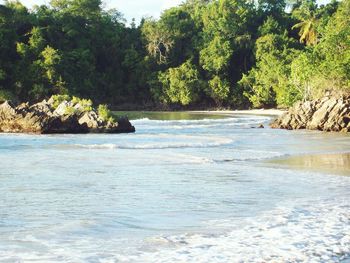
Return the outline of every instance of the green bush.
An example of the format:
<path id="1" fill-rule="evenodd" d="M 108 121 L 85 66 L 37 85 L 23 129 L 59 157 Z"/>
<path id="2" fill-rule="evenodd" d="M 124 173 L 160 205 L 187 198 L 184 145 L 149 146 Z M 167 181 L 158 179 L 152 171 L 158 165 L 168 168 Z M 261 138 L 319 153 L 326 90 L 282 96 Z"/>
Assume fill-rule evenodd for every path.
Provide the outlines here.
<path id="1" fill-rule="evenodd" d="M 93 104 L 91 100 L 89 99 L 83 99 L 73 96 L 72 100 L 70 101 L 74 104 L 72 105 L 80 104 L 83 108 L 84 111 L 92 111 L 93 109 Z"/>
<path id="2" fill-rule="evenodd" d="M 189 59 L 188 61 L 176 68 L 169 68 L 167 71 L 159 73 L 158 79 L 162 83 L 163 89 L 167 102 L 174 103 L 179 103 L 182 105 L 188 105 L 197 101 L 198 99 L 198 90 L 201 86 L 201 82 L 199 78 L 199 72 Z"/>
<path id="3" fill-rule="evenodd" d="M 68 106 L 65 110 L 65 115 L 72 115 L 78 110 L 72 106 Z"/>
<path id="4" fill-rule="evenodd" d="M 68 95 L 54 95 L 50 98 L 52 98 L 54 102 L 53 101 L 53 106 L 55 109 L 64 101 L 70 101 L 71 99 L 72 98 Z"/>
<path id="5" fill-rule="evenodd" d="M 114 120 L 114 118 L 113 118 L 110 110 L 109 110 L 107 105 L 103 104 L 102 104 L 98 106 L 98 113 L 99 117 L 105 121 L 113 122 Z"/>

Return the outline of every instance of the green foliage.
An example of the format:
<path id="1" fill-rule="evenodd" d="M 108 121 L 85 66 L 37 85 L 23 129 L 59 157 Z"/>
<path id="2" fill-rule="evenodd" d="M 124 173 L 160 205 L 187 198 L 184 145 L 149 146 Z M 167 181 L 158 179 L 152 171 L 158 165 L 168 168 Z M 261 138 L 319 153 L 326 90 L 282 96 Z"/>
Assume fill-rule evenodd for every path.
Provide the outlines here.
<path id="1" fill-rule="evenodd" d="M 49 99 L 53 101 L 52 105 L 56 110 L 62 102 L 67 102 L 67 106 L 65 110 L 65 114 L 67 115 L 71 115 L 78 112 L 80 113 L 83 112 L 89 112 L 93 110 L 93 104 L 92 100 L 80 98 L 75 96 L 71 97 L 70 95 L 63 95 L 57 94 L 59 95 L 54 95 Z M 98 109 L 99 113 L 101 113 L 101 116 L 106 117 L 107 120 L 110 116 L 110 113 L 106 105 L 101 105 Z"/>
<path id="2" fill-rule="evenodd" d="M 291 63 L 298 53 L 299 52 L 292 47 L 293 42 L 285 35 L 268 34 L 259 38 L 256 43 L 256 51 L 257 63 L 256 68 L 250 71 L 249 74 L 243 77 L 240 83 L 244 88 L 245 94 L 252 103 L 254 107 L 269 107 L 278 105 L 283 107 L 290 106 L 300 97 L 296 89 L 290 84 Z"/>
<path id="3" fill-rule="evenodd" d="M 92 111 L 93 109 L 93 104 L 92 100 L 88 99 L 82 99 L 75 96 L 74 95 L 71 101 L 73 105 L 77 105 L 78 104 L 82 107 L 84 111 Z"/>
<path id="4" fill-rule="evenodd" d="M 260 36 L 262 36 L 270 34 L 283 34 L 284 32 L 282 27 L 278 22 L 273 16 L 269 16 L 263 24 L 259 27 L 258 31 Z"/>
<path id="5" fill-rule="evenodd" d="M 150 55 L 157 59 L 158 64 L 166 63 L 168 59 L 169 54 L 174 43 L 171 34 L 167 28 L 165 28 L 152 19 L 146 21 L 143 25 L 143 34 L 147 41 L 147 49 Z"/>
<path id="6" fill-rule="evenodd" d="M 350 92 L 350 16 L 350 0 L 345 0 L 340 3 L 338 10 L 329 21 L 325 29 L 324 36 L 320 43 L 316 48 L 315 53 L 319 58 L 320 76 L 323 80 L 323 85 L 318 86 L 321 89 L 340 89 Z"/>
<path id="7" fill-rule="evenodd" d="M 77 111 L 77 109 L 76 108 L 72 106 L 67 106 L 69 107 L 66 107 L 64 114 L 67 115 L 74 115 Z"/>
<path id="8" fill-rule="evenodd" d="M 317 7 L 315 1 L 311 0 L 312 1 L 302 1 L 301 5 L 293 11 L 293 16 L 299 20 L 302 20 L 296 24 L 291 28 L 294 29 L 299 29 L 300 42 L 305 44 L 308 45 L 316 45 L 318 40 L 318 35 L 317 28 L 318 20 L 316 16 Z"/>
<path id="9" fill-rule="evenodd" d="M 47 69 L 46 70 L 46 75 L 49 81 L 53 82 L 56 74 L 55 71 L 55 67 L 58 63 L 59 64 L 61 58 L 56 50 L 49 46 L 47 46 L 41 53 L 41 55 L 43 59 L 43 68 Z"/>
<path id="10" fill-rule="evenodd" d="M 273 14 L 279 14 L 283 13 L 283 12 L 286 7 L 286 1 L 282 0 L 258 0 L 259 8 L 261 10 L 266 13 L 270 15 Z"/>
<path id="11" fill-rule="evenodd" d="M 236 0 L 187 0 L 178 6 L 165 10 L 158 19 L 150 18 L 144 19 L 137 26 L 134 20 L 128 28 L 121 13 L 116 10 L 103 10 L 102 0 L 51 0 L 49 5 L 38 6 L 30 11 L 18 1 L 6 1 L 0 8 L 0 90 L 5 98 L 12 95 L 21 100 L 40 100 L 55 94 L 63 94 L 54 101 L 58 103 L 67 93 L 73 96 L 90 98 L 113 105 L 118 104 L 151 105 L 166 104 L 222 106 L 229 107 L 253 107 L 289 106 L 297 100 L 320 96 L 326 91 L 350 92 L 350 53 L 349 49 L 350 21 L 350 0 L 332 1 L 326 5 L 318 6 L 315 0 L 288 1 L 288 8 L 285 0 L 260 0 L 256 1 Z M 86 110 L 91 109 L 92 105 L 90 101 L 73 98 L 74 103 L 80 103 Z"/>
<path id="12" fill-rule="evenodd" d="M 191 61 L 187 61 L 179 67 L 175 68 L 170 68 L 165 72 L 159 74 L 159 81 L 163 84 L 164 89 L 163 91 L 166 97 L 166 100 L 172 103 L 179 103 L 183 105 L 187 105 L 195 102 L 198 98 L 198 90 L 201 86 L 201 82 L 199 79 L 199 75 L 197 69 L 192 65 Z"/>
<path id="13" fill-rule="evenodd" d="M 204 69 L 210 72 L 214 72 L 217 73 L 223 70 L 228 67 L 229 60 L 232 55 L 233 50 L 232 49 L 229 41 L 225 41 L 224 39 L 219 36 L 216 36 L 209 44 L 207 47 L 202 50 L 201 49 L 200 56 L 201 64 Z"/>
<path id="14" fill-rule="evenodd" d="M 68 95 L 55 95 L 51 96 L 52 101 L 53 99 L 53 104 L 52 104 L 55 109 L 64 101 L 70 101 L 71 99 L 72 98 Z"/>
<path id="15" fill-rule="evenodd" d="M 215 100 L 218 105 L 221 105 L 224 100 L 228 98 L 230 91 L 230 86 L 229 82 L 225 79 L 221 79 L 219 76 L 215 76 L 212 80 L 209 81 L 210 93 L 211 97 Z"/>
<path id="16" fill-rule="evenodd" d="M 107 105 L 103 104 L 102 104 L 98 106 L 98 114 L 101 119 L 105 121 L 113 122 L 114 120 L 112 114 Z"/>
<path id="17" fill-rule="evenodd" d="M 304 48 L 299 47 L 285 35 L 277 34 L 275 30 L 265 30 L 273 25 L 275 29 L 277 24 L 267 21 L 261 29 L 262 33 L 268 33 L 256 40 L 256 56 L 257 60 L 256 67 L 243 77 L 239 83 L 245 89 L 245 94 L 255 107 L 272 106 L 270 105 L 289 106 L 297 100 L 313 98 L 321 96 L 324 92 L 336 89 L 345 92 L 349 87 L 349 77 L 350 53 L 349 48 L 350 22 L 349 18 L 350 12 L 350 0 L 345 0 L 338 7 L 334 2 L 325 7 L 318 8 L 314 1 L 304 1 L 292 11 L 293 17 L 299 20 L 292 29 L 299 28 L 300 41 L 311 47 Z M 319 37 L 318 31 L 322 32 L 322 38 Z"/>
<path id="18" fill-rule="evenodd" d="M 276 105 L 276 95 L 274 91 L 271 86 L 266 86 L 257 82 L 259 72 L 254 69 L 254 70 L 250 71 L 249 75 L 243 75 L 243 76 L 239 83 L 245 91 L 244 94 L 249 100 L 252 104 L 252 106 L 256 108 L 267 107 L 272 107 Z"/>
<path id="19" fill-rule="evenodd" d="M 314 64 L 309 62 L 314 61 L 311 53 L 304 52 L 302 53 L 292 61 L 291 68 L 291 74 L 290 79 L 293 85 L 298 91 L 300 95 L 299 97 L 303 97 L 304 100 L 309 99 L 312 97 L 313 82 L 316 80 L 314 74 L 318 70 L 314 66 Z"/>

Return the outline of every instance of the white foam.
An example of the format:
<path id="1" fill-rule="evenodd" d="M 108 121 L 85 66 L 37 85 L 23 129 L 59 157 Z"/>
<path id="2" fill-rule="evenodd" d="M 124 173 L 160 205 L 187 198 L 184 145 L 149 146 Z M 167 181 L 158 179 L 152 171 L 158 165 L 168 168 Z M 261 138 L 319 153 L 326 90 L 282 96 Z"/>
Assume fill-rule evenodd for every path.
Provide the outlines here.
<path id="1" fill-rule="evenodd" d="M 344 201 L 344 203 L 313 204 L 305 207 L 281 207 L 271 212 L 243 221 L 225 222 L 220 226 L 232 229 L 225 234 L 189 234 L 166 237 L 160 237 L 155 241 L 157 249 L 155 252 L 144 252 L 135 256 L 118 256 L 117 260 L 124 262 L 210 262 L 214 263 L 219 262 L 339 262 L 350 257 L 350 205 Z"/>
<path id="2" fill-rule="evenodd" d="M 253 161 L 264 160 L 283 157 L 290 155 L 279 152 L 271 151 L 251 150 L 232 150 L 231 154 L 230 154 L 229 158 L 219 159 L 221 158 L 215 159 L 213 160 L 218 163 L 223 162 L 246 161 Z"/>
<path id="3" fill-rule="evenodd" d="M 222 141 L 203 143 L 199 142 L 195 143 L 180 143 L 182 142 L 177 143 L 173 143 L 169 142 L 165 143 L 147 143 L 131 145 L 127 145 L 107 144 L 77 144 L 74 146 L 78 148 L 89 149 L 131 149 L 129 150 L 136 149 L 145 149 L 149 150 L 154 149 L 164 149 L 197 148 L 206 148 L 222 146 L 226 144 L 229 144 L 233 142 L 233 140 L 225 140 L 227 141 Z"/>
<path id="4" fill-rule="evenodd" d="M 152 142 L 147 143 L 143 142 L 141 143 L 115 144 L 74 144 L 72 148 L 93 149 L 165 149 L 188 148 L 204 148 L 217 147 L 226 145 L 230 144 L 234 142 L 234 140 L 230 138 L 225 138 L 217 136 L 209 136 L 211 135 L 203 136 L 181 135 L 158 134 L 160 135 L 144 135 L 139 137 L 141 138 L 145 137 L 145 141 L 150 140 L 155 140 Z M 66 146 L 69 147 L 69 145 Z"/>
<path id="5" fill-rule="evenodd" d="M 201 233 L 154 237 L 145 241 L 137 251 L 129 250 L 126 245 L 125 252 L 117 248 L 121 241 L 126 244 L 128 240 L 119 240 L 114 236 L 104 239 L 87 236 L 82 239 L 70 240 L 68 247 L 62 240 L 58 243 L 49 239 L 39 239 L 29 236 L 22 237 L 21 242 L 31 242 L 35 251 L 15 249 L 15 246 L 0 250 L 0 258 L 6 262 L 28 261 L 51 262 L 100 262 L 157 263 L 180 262 L 185 263 L 270 262 L 343 262 L 350 258 L 350 205 L 344 200 L 323 200 L 319 203 L 305 204 L 298 206 L 282 206 L 252 218 L 209 222 L 208 233 Z M 216 227 L 222 231 L 212 231 L 213 227 Z"/>
<path id="6" fill-rule="evenodd" d="M 115 149 L 119 148 L 118 145 L 114 144 L 75 144 L 74 146 L 78 148 L 93 149 Z"/>

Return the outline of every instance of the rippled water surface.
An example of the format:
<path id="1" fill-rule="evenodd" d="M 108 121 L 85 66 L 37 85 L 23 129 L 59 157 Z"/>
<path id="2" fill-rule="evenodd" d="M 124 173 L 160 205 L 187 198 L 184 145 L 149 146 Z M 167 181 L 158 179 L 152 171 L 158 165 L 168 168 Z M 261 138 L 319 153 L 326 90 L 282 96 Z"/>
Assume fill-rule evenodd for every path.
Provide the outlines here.
<path id="1" fill-rule="evenodd" d="M 350 152 L 350 136 L 342 134 L 330 134 L 306 131 L 290 131 L 252 128 L 270 121 L 270 117 L 242 116 L 223 118 L 193 117 L 183 116 L 176 118 L 143 118 L 132 121 L 138 131 L 134 134 L 114 135 L 65 135 L 45 136 L 0 134 L 0 262 L 224 262 L 346 262 L 350 255 L 350 177 L 339 175 L 331 170 L 313 169 L 296 169 L 292 166 L 283 166 L 270 160 L 303 155 L 337 154 Z"/>

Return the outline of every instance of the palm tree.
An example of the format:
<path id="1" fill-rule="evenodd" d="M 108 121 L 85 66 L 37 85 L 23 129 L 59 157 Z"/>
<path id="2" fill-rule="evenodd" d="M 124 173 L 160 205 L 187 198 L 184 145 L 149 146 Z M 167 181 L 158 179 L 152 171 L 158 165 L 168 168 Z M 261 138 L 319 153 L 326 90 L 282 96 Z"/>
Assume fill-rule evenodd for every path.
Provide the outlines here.
<path id="1" fill-rule="evenodd" d="M 315 18 L 310 18 L 310 19 L 300 22 L 293 26 L 292 29 L 299 28 L 300 28 L 299 34 L 301 43 L 305 43 L 307 45 L 314 45 L 318 42 L 316 27 L 315 25 L 317 21 Z"/>
<path id="2" fill-rule="evenodd" d="M 307 45 L 313 45 L 317 44 L 318 38 L 317 29 L 317 25 L 318 21 L 316 17 L 315 11 L 315 5 L 312 0 L 312 2 L 307 2 L 303 4 L 293 12 L 293 16 L 297 18 L 302 21 L 293 26 L 292 29 L 294 29 L 299 28 L 299 32 L 300 40 L 301 43 L 305 43 Z"/>

